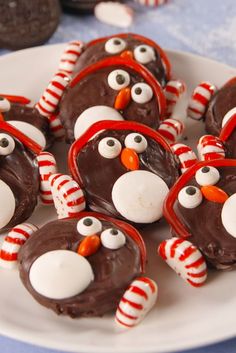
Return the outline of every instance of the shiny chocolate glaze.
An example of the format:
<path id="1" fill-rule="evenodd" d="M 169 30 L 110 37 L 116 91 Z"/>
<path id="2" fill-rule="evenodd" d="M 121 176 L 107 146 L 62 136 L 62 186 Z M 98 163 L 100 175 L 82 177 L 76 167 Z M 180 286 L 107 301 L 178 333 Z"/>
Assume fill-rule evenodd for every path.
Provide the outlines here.
<path id="1" fill-rule="evenodd" d="M 144 79 L 135 71 L 126 67 L 118 66 L 111 66 L 99 70 L 89 75 L 88 75 L 72 88 L 68 86 L 61 100 L 59 107 L 59 117 L 66 131 L 66 137 L 68 142 L 72 142 L 74 139 L 74 126 L 79 115 L 85 110 L 90 107 L 98 105 L 103 105 L 113 107 L 115 102 L 116 97 L 119 91 L 113 89 L 109 87 L 107 80 L 109 73 L 116 69 L 120 69 L 124 70 L 130 74 L 130 87 L 132 87 L 135 83 L 144 82 Z M 157 129 L 159 125 L 159 111 L 157 99 L 155 96 L 147 103 L 143 104 L 139 104 L 131 100 L 127 107 L 121 113 L 124 119 L 142 123 L 154 129 Z"/>
<path id="2" fill-rule="evenodd" d="M 101 316 L 107 312 L 115 310 L 123 294 L 134 278 L 140 275 L 140 252 L 137 244 L 120 228 L 119 228 L 126 237 L 126 244 L 122 247 L 116 250 L 111 250 L 101 246 L 96 253 L 86 258 L 88 259 L 94 273 L 94 281 L 81 293 L 69 298 L 59 300 L 51 299 L 41 295 L 32 288 L 29 278 L 29 273 L 32 263 L 41 255 L 49 251 L 62 249 L 65 250 L 77 251 L 78 245 L 84 237 L 78 233 L 76 227 L 77 219 L 61 219 L 49 223 L 36 232 L 24 245 L 19 252 L 19 268 L 21 280 L 26 288 L 39 303 L 53 310 L 58 314 L 67 315 L 73 317 L 86 316 Z M 113 223 L 102 221 L 103 230 L 111 227 L 118 229 Z M 71 273 L 71 281 L 79 275 L 79 273 Z M 97 215 L 90 214 L 95 217 Z"/>
<path id="3" fill-rule="evenodd" d="M 37 198 L 39 190 L 39 176 L 37 164 L 35 162 L 35 156 L 32 152 L 25 148 L 21 142 L 9 134 L 15 141 L 15 148 L 12 153 L 6 156 L 0 155 L 0 180 L 4 181 L 11 189 L 15 197 L 16 206 L 14 215 L 8 224 L 3 230 L 11 228 L 16 225 L 25 221 L 32 213 L 37 203 Z M 0 130 L 0 133 L 6 134 L 5 131 Z"/>
<path id="4" fill-rule="evenodd" d="M 98 143 L 105 137 L 112 137 L 119 140 L 124 148 L 124 141 L 126 136 L 135 131 L 123 130 L 108 130 L 102 132 L 93 139 L 88 142 L 78 155 L 77 159 L 77 163 L 86 196 L 87 204 L 91 210 L 104 213 L 114 217 L 123 219 L 127 221 L 115 208 L 111 197 L 113 185 L 119 177 L 128 171 L 120 160 L 120 156 L 113 159 L 108 159 L 101 156 L 98 151 Z M 169 188 L 172 186 L 177 179 L 179 175 L 178 163 L 174 155 L 167 151 L 154 140 L 148 136 L 144 135 L 148 143 L 148 147 L 144 152 L 139 154 L 139 158 L 140 164 L 139 169 L 149 171 L 161 177 L 166 183 Z"/>
<path id="5" fill-rule="evenodd" d="M 78 60 L 74 71 L 74 75 L 89 65 L 95 63 L 100 60 L 109 57 L 114 56 L 114 54 L 111 54 L 105 51 L 105 47 L 106 39 L 105 41 L 96 43 L 95 45 L 85 47 L 85 51 L 81 55 Z M 157 79 L 162 86 L 165 86 L 167 82 L 167 79 L 164 67 L 159 54 L 154 47 L 156 59 L 144 65 Z M 133 53 L 135 48 L 140 45 L 147 44 L 133 37 L 131 33 L 125 38 L 121 38 L 127 43 L 126 47 L 124 51 L 128 50 Z M 123 52 L 116 54 L 119 56 Z"/>
<path id="6" fill-rule="evenodd" d="M 187 229 L 191 232 L 191 236 L 187 239 L 199 248 L 210 265 L 219 269 L 227 268 L 233 266 L 236 262 L 236 239 L 227 232 L 222 223 L 221 218 L 221 212 L 223 207 L 223 203 L 209 202 L 204 197 L 202 203 L 197 207 L 193 209 L 187 209 L 180 205 L 178 200 L 175 205 L 175 210 L 178 216 Z M 236 192 L 236 167 L 218 167 L 221 176 L 219 182 L 215 185 L 221 188 L 230 196 Z M 186 185 L 192 185 L 200 187 L 193 177 Z"/>
<path id="7" fill-rule="evenodd" d="M 234 130 L 228 138 L 226 142 L 224 143 L 226 150 L 226 158 L 231 158 L 236 159 L 236 130 Z"/>

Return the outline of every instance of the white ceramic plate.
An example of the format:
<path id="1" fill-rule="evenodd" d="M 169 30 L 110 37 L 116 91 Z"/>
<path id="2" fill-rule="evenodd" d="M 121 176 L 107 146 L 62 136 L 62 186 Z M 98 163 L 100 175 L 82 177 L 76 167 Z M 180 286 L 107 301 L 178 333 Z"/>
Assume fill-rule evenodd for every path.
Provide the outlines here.
<path id="1" fill-rule="evenodd" d="M 233 314 L 236 310 L 236 289 L 235 272 L 218 273 L 214 272 L 210 274 L 206 285 L 198 289 L 193 288 L 186 284 L 171 271 L 156 255 L 157 244 L 168 234 L 168 228 L 163 221 L 159 224 L 148 228 L 143 234 L 146 240 L 149 254 L 148 275 L 155 279 L 159 285 L 159 299 L 155 308 L 139 326 L 125 332 L 117 332 L 112 315 L 101 318 L 89 319 L 71 319 L 57 316 L 34 301 L 21 284 L 16 272 L 0 271 L 0 333 L 17 339 L 51 348 L 88 353 L 104 353 L 112 351 L 116 353 L 154 353 L 186 349 L 219 341 L 234 336 L 236 332 L 236 318 Z M 57 67 L 58 59 L 65 45 L 53 45 L 17 52 L 0 58 L 0 91 L 5 93 L 22 94 L 36 101 Z M 202 80 L 209 80 L 220 86 L 228 79 L 236 74 L 236 70 L 222 64 L 200 57 L 184 53 L 168 51 L 174 70 L 174 76 L 185 80 L 190 91 Z M 39 206 L 30 221 L 40 225 L 55 217 L 54 209 Z M 203 130 L 203 123 L 189 120 L 187 136 L 192 143 Z M 65 147 L 56 145 L 55 151 L 58 156 Z M 63 157 L 60 162 L 63 166 Z"/>

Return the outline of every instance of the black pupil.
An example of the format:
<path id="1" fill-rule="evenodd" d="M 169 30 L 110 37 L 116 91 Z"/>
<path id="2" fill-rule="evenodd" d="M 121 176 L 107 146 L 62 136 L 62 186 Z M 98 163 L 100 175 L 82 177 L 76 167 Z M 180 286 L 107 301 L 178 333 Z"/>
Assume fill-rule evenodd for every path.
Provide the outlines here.
<path id="1" fill-rule="evenodd" d="M 117 235 L 118 233 L 119 232 L 115 229 L 111 229 L 110 232 L 111 235 Z"/>
<path id="2" fill-rule="evenodd" d="M 9 146 L 9 142 L 7 138 L 2 138 L 0 141 L 0 146 L 4 148 L 8 147 Z"/>
<path id="3" fill-rule="evenodd" d="M 119 85 L 120 83 L 120 85 L 125 83 L 125 77 L 123 75 L 119 74 L 116 76 L 116 80 Z"/>
<path id="4" fill-rule="evenodd" d="M 189 195 L 194 195 L 196 193 L 196 189 L 193 187 L 189 187 L 186 189 L 186 193 Z"/>
<path id="5" fill-rule="evenodd" d="M 140 95 L 142 93 L 142 89 L 139 87 L 138 86 L 135 90 L 135 94 Z"/>
<path id="6" fill-rule="evenodd" d="M 0 101 L 3 101 L 4 99 L 4 97 L 0 96 Z"/>
<path id="7" fill-rule="evenodd" d="M 140 143 L 142 141 L 142 137 L 138 135 L 134 137 L 134 140 L 136 143 Z"/>
<path id="8" fill-rule="evenodd" d="M 107 144 L 109 147 L 113 147 L 115 144 L 114 140 L 111 140 L 111 139 L 107 141 Z"/>
<path id="9" fill-rule="evenodd" d="M 140 49 L 140 53 L 141 51 L 142 53 L 147 51 L 145 47 L 141 47 Z"/>
<path id="10" fill-rule="evenodd" d="M 92 219 L 88 218 L 86 218 L 83 222 L 84 225 L 87 226 L 91 226 L 93 223 Z"/>
<path id="11" fill-rule="evenodd" d="M 114 41 L 114 45 L 120 45 L 121 43 L 119 39 L 115 39 Z"/>
<path id="12" fill-rule="evenodd" d="M 202 173 L 208 173 L 210 170 L 210 168 L 206 166 L 207 167 L 203 167 L 202 169 Z"/>

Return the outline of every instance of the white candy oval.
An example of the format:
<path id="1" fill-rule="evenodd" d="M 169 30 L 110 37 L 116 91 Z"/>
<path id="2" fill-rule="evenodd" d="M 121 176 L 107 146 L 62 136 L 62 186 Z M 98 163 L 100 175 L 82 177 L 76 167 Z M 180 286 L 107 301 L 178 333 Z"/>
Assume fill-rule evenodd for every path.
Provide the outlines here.
<path id="1" fill-rule="evenodd" d="M 202 186 L 213 185 L 214 185 L 218 182 L 220 178 L 220 174 L 218 170 L 214 167 L 210 166 L 204 166 L 197 171 L 195 175 L 195 178 L 198 184 Z"/>
<path id="2" fill-rule="evenodd" d="M 153 95 L 153 91 L 151 87 L 147 84 L 142 82 L 138 83 L 137 83 L 132 87 L 131 92 L 131 96 L 133 100 L 137 103 L 142 104 L 144 104 L 148 102 L 152 99 Z M 140 93 L 137 93 L 138 88 L 140 91 Z"/>
<path id="3" fill-rule="evenodd" d="M 236 193 L 232 195 L 225 201 L 221 213 L 221 219 L 224 227 L 228 233 L 232 236 L 236 238 L 236 219 L 235 215 L 236 205 Z"/>
<path id="4" fill-rule="evenodd" d="M 137 170 L 126 173 L 119 177 L 113 186 L 112 193 L 112 200 L 116 209 L 122 216 L 131 221 L 138 223 L 151 223 L 161 219 L 163 212 L 163 203 L 169 189 L 163 179 L 151 172 L 143 170 Z"/>
<path id="5" fill-rule="evenodd" d="M 126 43 L 122 38 L 116 37 L 112 37 L 114 38 L 110 38 L 105 44 L 105 51 L 110 54 L 117 54 L 121 52 L 125 49 L 127 44 Z"/>
<path id="6" fill-rule="evenodd" d="M 93 235 L 97 233 L 101 232 L 102 228 L 102 223 L 97 218 L 88 216 L 89 217 L 85 217 L 79 220 L 77 224 L 77 230 L 81 235 L 86 236 Z M 90 222 L 92 224 L 86 225 L 86 219 L 88 223 L 90 220 Z"/>
<path id="7" fill-rule="evenodd" d="M 94 279 L 93 269 L 87 259 L 73 251 L 65 250 L 54 250 L 43 254 L 36 259 L 30 268 L 29 277 L 30 282 L 35 291 L 48 298 L 55 299 L 63 299 L 72 297 L 81 293 L 85 290 Z"/>
<path id="8" fill-rule="evenodd" d="M 74 128 L 74 135 L 75 139 L 78 139 L 90 126 L 99 121 L 106 120 L 122 121 L 124 120 L 122 116 L 118 111 L 111 107 L 99 105 L 98 106 L 94 106 L 87 109 L 83 111 L 77 119 Z"/>
<path id="9" fill-rule="evenodd" d="M 44 149 L 46 146 L 46 140 L 44 134 L 37 128 L 31 124 L 22 121 L 18 121 L 12 120 L 13 121 L 8 121 L 8 123 L 19 130 L 28 137 L 35 142 Z"/>
<path id="10" fill-rule="evenodd" d="M 14 194 L 10 188 L 4 181 L 0 180 L 0 193 L 1 197 L 0 210 L 0 228 L 4 227 L 9 223 L 13 216 L 15 212 L 15 208 L 16 206 Z"/>
<path id="11" fill-rule="evenodd" d="M 101 234 L 101 242 L 103 246 L 112 250 L 115 250 L 120 248 L 125 245 L 126 241 L 125 235 L 119 230 L 118 229 L 111 228 L 104 230 Z"/>

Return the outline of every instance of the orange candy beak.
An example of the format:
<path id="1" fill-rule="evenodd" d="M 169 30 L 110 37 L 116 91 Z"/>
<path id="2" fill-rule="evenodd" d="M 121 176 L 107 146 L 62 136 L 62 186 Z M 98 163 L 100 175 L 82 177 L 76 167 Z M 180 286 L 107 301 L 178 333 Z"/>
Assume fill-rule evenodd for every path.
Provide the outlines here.
<path id="1" fill-rule="evenodd" d="M 123 51 L 120 55 L 121 58 L 126 59 L 133 60 L 134 57 L 132 51 L 126 50 L 127 51 Z"/>
<path id="2" fill-rule="evenodd" d="M 123 110 L 129 103 L 131 99 L 131 89 L 128 87 L 121 89 L 116 97 L 115 101 L 114 108 L 118 110 Z"/>
<path id="3" fill-rule="evenodd" d="M 212 185 L 207 185 L 209 186 L 205 186 L 201 187 L 201 191 L 204 197 L 209 201 L 220 203 L 224 203 L 228 198 L 229 196 L 221 189 L 217 187 Z"/>
<path id="4" fill-rule="evenodd" d="M 77 250 L 77 253 L 82 256 L 87 257 L 97 252 L 101 244 L 100 237 L 97 235 L 90 235 L 92 236 L 87 236 L 81 241 Z"/>
<path id="5" fill-rule="evenodd" d="M 121 161 L 124 166 L 129 170 L 138 170 L 139 168 L 139 158 L 137 153 L 132 149 L 128 148 L 124 148 L 122 151 L 121 156 Z"/>
<path id="6" fill-rule="evenodd" d="M 0 113 L 0 121 L 4 121 L 4 118 L 2 113 Z"/>

